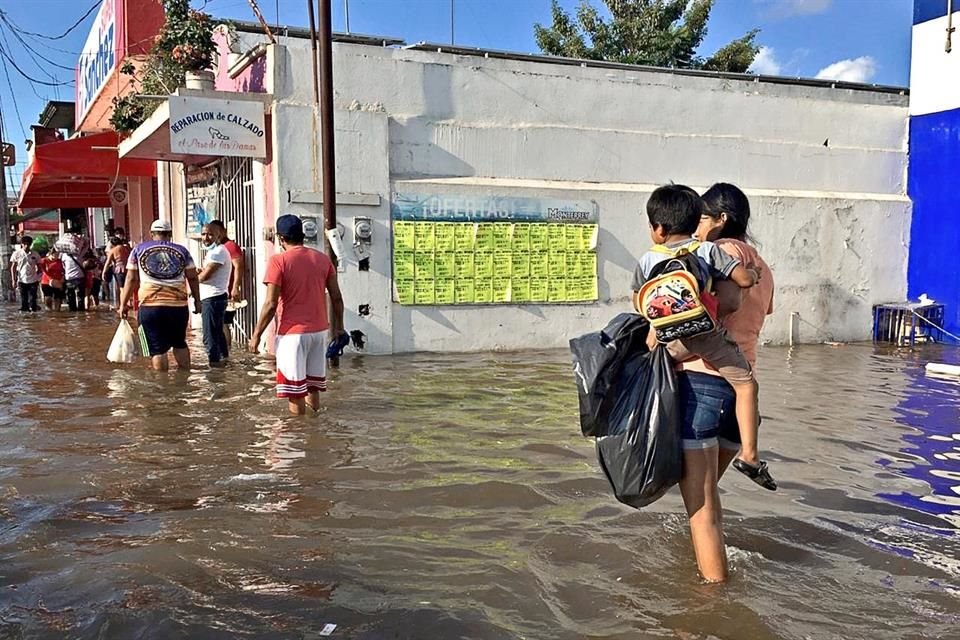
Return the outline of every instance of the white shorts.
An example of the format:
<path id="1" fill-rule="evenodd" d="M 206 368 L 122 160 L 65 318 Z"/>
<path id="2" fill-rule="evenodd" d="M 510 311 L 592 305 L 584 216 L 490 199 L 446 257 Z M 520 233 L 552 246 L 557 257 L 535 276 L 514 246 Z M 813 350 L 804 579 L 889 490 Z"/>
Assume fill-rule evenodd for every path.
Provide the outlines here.
<path id="1" fill-rule="evenodd" d="M 311 333 L 278 335 L 276 339 L 275 348 L 277 371 L 277 398 L 301 398 L 307 396 L 309 391 L 327 391 L 326 365 L 327 331 Z"/>

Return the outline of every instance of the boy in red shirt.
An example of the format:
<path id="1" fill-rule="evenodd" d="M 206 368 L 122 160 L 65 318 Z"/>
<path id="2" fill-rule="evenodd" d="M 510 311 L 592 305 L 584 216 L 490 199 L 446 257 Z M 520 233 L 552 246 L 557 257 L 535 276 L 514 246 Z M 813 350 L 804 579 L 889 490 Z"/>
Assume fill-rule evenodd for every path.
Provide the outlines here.
<path id="1" fill-rule="evenodd" d="M 303 246 L 304 236 L 302 222 L 297 216 L 287 214 L 279 217 L 274 225 L 283 252 L 270 257 L 264 282 L 267 286 L 266 300 L 247 349 L 253 353 L 258 352 L 262 335 L 276 315 L 278 322 L 275 350 L 277 370 L 277 397 L 287 398 L 289 411 L 296 415 L 305 415 L 307 403 L 315 411 L 319 410 L 319 392 L 326 391 L 326 366 L 327 332 L 331 324 L 328 320 L 326 294 L 329 293 L 333 312 L 332 327 L 335 337 L 344 334 L 343 323 L 344 304 L 337 280 L 335 267 L 325 254 Z"/>

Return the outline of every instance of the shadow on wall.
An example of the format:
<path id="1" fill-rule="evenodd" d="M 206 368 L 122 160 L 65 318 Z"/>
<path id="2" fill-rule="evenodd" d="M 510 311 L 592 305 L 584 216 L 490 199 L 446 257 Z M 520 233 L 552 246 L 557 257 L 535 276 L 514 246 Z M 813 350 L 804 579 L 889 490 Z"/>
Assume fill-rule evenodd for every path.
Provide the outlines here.
<path id="1" fill-rule="evenodd" d="M 631 273 L 635 270 L 639 256 L 634 255 L 615 235 L 608 230 L 601 227 L 598 234 L 597 254 L 598 253 L 599 302 L 610 302 L 616 300 L 630 300 L 632 291 L 611 291 L 608 281 L 605 275 L 606 266 L 610 263 L 614 264 Z"/>
<path id="2" fill-rule="evenodd" d="M 454 116 L 451 66 L 437 64 L 424 64 L 422 74 L 422 94 L 423 114 L 415 117 L 405 118 L 391 118 L 389 122 L 390 156 L 390 174 L 396 178 L 449 177 L 469 177 L 475 175 L 474 167 L 438 144 L 439 139 L 448 149 L 457 147 L 457 127 L 438 127 L 437 122 L 453 120 Z"/>
<path id="3" fill-rule="evenodd" d="M 450 332 L 459 335 L 462 331 L 445 314 L 444 310 L 435 307 L 423 306 L 402 306 L 398 304 L 393 304 L 393 348 L 395 353 L 411 352 L 415 350 L 424 350 L 422 346 L 416 348 L 416 332 L 414 326 L 414 313 L 424 317 Z"/>
<path id="4" fill-rule="evenodd" d="M 868 301 L 827 280 L 805 285 L 778 287 L 777 296 L 781 299 L 804 300 L 805 306 L 800 311 L 800 330 L 802 342 L 847 341 L 853 336 L 868 335 L 872 321 L 872 308 Z M 839 334 L 829 331 L 824 327 L 834 327 L 844 333 Z M 808 337 L 811 330 L 815 333 L 812 339 Z"/>

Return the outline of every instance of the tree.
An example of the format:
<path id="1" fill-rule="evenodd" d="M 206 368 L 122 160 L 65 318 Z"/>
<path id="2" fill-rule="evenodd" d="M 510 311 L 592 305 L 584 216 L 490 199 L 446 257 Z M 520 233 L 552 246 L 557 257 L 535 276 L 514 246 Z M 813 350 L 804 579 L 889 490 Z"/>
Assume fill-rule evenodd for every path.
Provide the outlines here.
<path id="1" fill-rule="evenodd" d="M 690 68 L 743 73 L 748 70 L 759 50 L 755 40 L 759 30 L 753 30 L 722 48 L 709 58 L 700 58 L 696 53 L 707 32 L 707 25 L 714 0 L 603 0 L 611 16 L 608 21 L 588 0 L 582 0 L 573 17 L 552 0 L 552 24 L 549 28 L 537 23 L 534 27 L 536 40 L 540 50 L 549 55 L 674 68 Z"/>

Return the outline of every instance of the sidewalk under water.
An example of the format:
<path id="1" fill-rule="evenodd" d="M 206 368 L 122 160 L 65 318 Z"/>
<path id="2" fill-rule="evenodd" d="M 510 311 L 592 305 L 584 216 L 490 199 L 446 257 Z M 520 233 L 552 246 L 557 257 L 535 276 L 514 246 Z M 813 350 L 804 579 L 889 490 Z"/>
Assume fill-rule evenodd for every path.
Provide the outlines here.
<path id="1" fill-rule="evenodd" d="M 271 363 L 239 353 L 228 368 L 157 375 L 141 360 L 130 366 L 109 365 L 104 357 L 116 320 L 107 312 L 20 315 L 5 305 L 0 317 L 0 637 L 61 638 L 312 638 L 334 623 L 333 638 L 474 639 L 677 638 L 718 639 L 946 638 L 960 627 L 960 380 L 927 378 L 922 367 L 929 360 L 960 362 L 960 350 L 936 347 L 914 352 L 877 349 L 871 346 L 764 348 L 758 366 L 764 422 L 760 442 L 782 487 L 771 495 L 734 473 L 722 482 L 732 577 L 726 586 L 699 585 L 679 494 L 675 491 L 648 509 L 635 511 L 616 504 L 596 463 L 591 441 L 580 437 L 569 355 L 565 352 L 375 357 L 347 356 L 332 378 L 322 414 L 296 419 L 274 395 Z M 194 359 L 206 362 L 195 340 Z"/>

